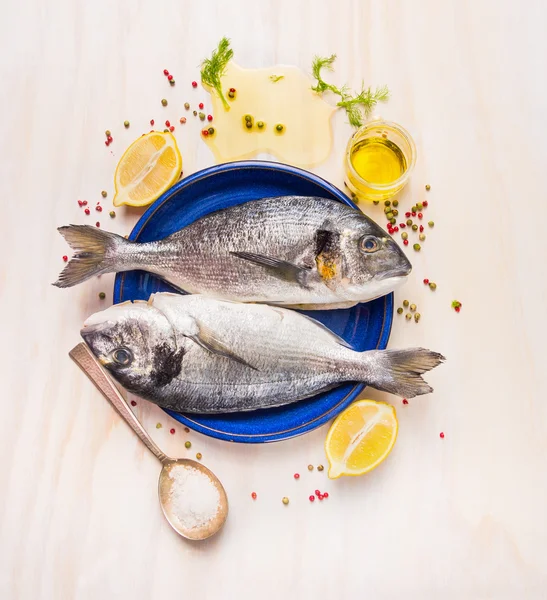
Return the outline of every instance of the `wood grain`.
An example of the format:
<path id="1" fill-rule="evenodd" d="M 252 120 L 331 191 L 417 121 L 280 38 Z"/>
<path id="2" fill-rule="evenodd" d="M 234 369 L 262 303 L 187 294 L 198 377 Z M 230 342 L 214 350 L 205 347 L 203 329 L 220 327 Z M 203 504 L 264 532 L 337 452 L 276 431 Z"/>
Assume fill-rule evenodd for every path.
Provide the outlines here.
<path id="1" fill-rule="evenodd" d="M 541 0 L 518 3 L 508 0 L 379 0 L 232 2 L 25 0 L 4 4 L 0 24 L 0 104 L 3 126 L 0 141 L 0 253 L 1 342 L 0 597 L 12 600 L 219 598 L 527 599 L 547 598 L 547 406 L 543 384 L 547 243 L 542 222 L 547 130 L 545 62 L 547 4 Z M 338 53 L 335 82 L 389 84 L 393 97 L 381 114 L 402 124 L 415 136 L 420 158 L 401 205 L 425 199 L 424 184 L 431 184 L 429 216 L 437 223 L 414 262 L 414 278 L 396 298 L 416 301 L 423 316 L 419 324 L 395 321 L 390 346 L 424 345 L 444 353 L 449 361 L 428 377 L 436 392 L 404 406 L 394 397 L 400 423 L 399 439 L 389 460 L 370 476 L 329 482 L 324 474 L 305 467 L 326 462 L 322 448 L 326 428 L 284 443 L 260 446 L 228 444 L 185 431 L 157 408 L 141 400 L 134 409 L 163 451 L 172 456 L 193 456 L 197 451 L 226 486 L 232 510 L 222 534 L 200 545 L 183 542 L 164 521 L 157 499 L 158 464 L 68 357 L 84 318 L 109 303 L 98 299 L 99 291 L 112 292 L 112 275 L 64 291 L 52 287 L 68 248 L 54 229 L 63 224 L 101 221 L 101 226 L 127 234 L 140 213 L 120 210 L 109 220 L 113 170 L 121 152 L 134 137 L 149 129 L 149 119 L 178 121 L 184 101 L 205 101 L 207 95 L 190 87 L 200 61 L 224 34 L 231 37 L 239 65 L 259 67 L 281 62 L 309 69 L 314 54 Z M 200 140 L 197 122 L 176 129 L 187 174 L 212 164 L 212 156 Z M 331 158 L 314 171 L 342 187 L 342 155 L 350 130 L 342 113 L 334 118 L 335 142 Z M 85 218 L 76 199 L 87 199 L 93 208 L 102 188 L 108 191 L 107 210 Z M 307 496 L 317 487 L 330 493 L 328 501 L 309 503 Z M 166 67 L 176 76 L 177 86 L 169 89 L 162 72 Z M 439 284 L 434 294 L 420 282 L 426 276 Z M 459 316 L 449 308 L 454 297 L 464 303 Z M 104 129 L 113 131 L 113 146 L 104 147 Z"/>

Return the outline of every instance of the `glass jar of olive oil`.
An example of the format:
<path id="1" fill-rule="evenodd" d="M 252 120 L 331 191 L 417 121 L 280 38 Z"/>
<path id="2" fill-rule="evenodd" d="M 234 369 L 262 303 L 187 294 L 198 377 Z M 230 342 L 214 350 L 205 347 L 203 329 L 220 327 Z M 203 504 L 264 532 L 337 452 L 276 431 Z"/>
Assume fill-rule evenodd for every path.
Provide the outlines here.
<path id="1" fill-rule="evenodd" d="M 378 119 L 367 123 L 353 134 L 347 145 L 345 167 L 346 175 L 345 184 L 354 193 L 358 200 L 379 201 L 389 199 L 402 189 L 408 180 L 416 162 L 416 147 L 409 133 L 398 124 Z"/>

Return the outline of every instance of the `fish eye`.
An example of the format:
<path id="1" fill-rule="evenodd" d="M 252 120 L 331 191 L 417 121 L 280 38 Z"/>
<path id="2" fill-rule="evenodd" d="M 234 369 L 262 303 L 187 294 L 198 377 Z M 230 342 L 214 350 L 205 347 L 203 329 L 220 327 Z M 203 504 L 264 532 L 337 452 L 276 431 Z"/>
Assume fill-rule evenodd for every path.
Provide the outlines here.
<path id="1" fill-rule="evenodd" d="M 379 241 L 376 237 L 372 236 L 365 236 L 360 239 L 360 248 L 363 252 L 368 253 L 373 253 L 377 251 L 380 247 Z"/>
<path id="2" fill-rule="evenodd" d="M 133 358 L 131 352 L 126 348 L 118 348 L 112 352 L 112 357 L 115 363 L 120 364 L 118 365 L 126 366 L 130 364 Z"/>

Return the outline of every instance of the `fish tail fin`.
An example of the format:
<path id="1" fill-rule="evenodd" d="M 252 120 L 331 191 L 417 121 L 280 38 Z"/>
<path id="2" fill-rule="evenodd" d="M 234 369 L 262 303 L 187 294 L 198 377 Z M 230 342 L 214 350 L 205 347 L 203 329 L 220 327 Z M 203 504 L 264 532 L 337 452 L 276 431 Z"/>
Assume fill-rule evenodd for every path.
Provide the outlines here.
<path id="1" fill-rule="evenodd" d="M 411 398 L 434 391 L 421 376 L 446 360 L 443 355 L 423 348 L 414 348 L 404 350 L 389 350 L 365 352 L 362 357 L 366 359 L 366 382 L 374 388 L 406 398 Z"/>
<path id="2" fill-rule="evenodd" d="M 57 228 L 59 232 L 74 251 L 74 255 L 60 274 L 58 280 L 52 285 L 62 288 L 70 287 L 80 283 L 95 275 L 115 271 L 115 259 L 120 246 L 129 242 L 117 234 L 107 232 L 88 225 L 70 225 Z"/>

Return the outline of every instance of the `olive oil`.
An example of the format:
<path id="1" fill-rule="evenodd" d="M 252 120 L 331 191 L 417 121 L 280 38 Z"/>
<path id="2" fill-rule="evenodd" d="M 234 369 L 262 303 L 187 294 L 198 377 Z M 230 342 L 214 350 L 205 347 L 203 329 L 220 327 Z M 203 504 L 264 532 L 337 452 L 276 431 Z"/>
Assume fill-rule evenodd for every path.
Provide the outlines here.
<path id="1" fill-rule="evenodd" d="M 353 167 L 359 176 L 368 183 L 379 185 L 391 184 L 401 177 L 406 170 L 407 166 L 406 157 L 400 148 L 393 142 L 383 137 L 370 137 L 362 140 L 352 148 L 350 159 Z"/>
<path id="2" fill-rule="evenodd" d="M 345 183 L 356 199 L 377 202 L 391 198 L 401 190 L 407 183 L 416 161 L 416 147 L 409 133 L 399 125 L 395 123 L 378 119 L 367 123 L 356 132 L 349 140 L 346 151 L 345 168 Z"/>

